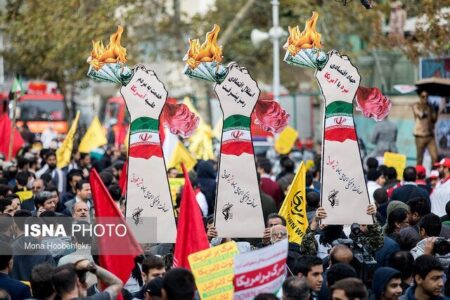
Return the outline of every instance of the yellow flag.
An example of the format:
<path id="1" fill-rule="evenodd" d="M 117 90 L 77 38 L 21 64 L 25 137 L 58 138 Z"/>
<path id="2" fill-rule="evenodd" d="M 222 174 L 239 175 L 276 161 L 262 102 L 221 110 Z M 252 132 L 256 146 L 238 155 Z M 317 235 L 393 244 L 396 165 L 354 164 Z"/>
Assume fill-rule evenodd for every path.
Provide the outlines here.
<path id="1" fill-rule="evenodd" d="M 89 153 L 92 150 L 103 145 L 107 144 L 107 140 L 104 129 L 101 124 L 97 116 L 95 116 L 80 143 L 79 148 L 79 152 Z"/>
<path id="2" fill-rule="evenodd" d="M 208 160 L 211 159 L 215 159 L 213 150 L 212 137 L 212 131 L 210 125 L 203 124 L 198 127 L 195 133 L 191 136 L 190 141 L 189 151 L 198 159 Z"/>
<path id="3" fill-rule="evenodd" d="M 65 139 L 62 144 L 57 150 L 56 152 L 57 162 L 57 167 L 61 169 L 62 168 L 66 166 L 70 163 L 73 146 L 73 142 L 74 136 L 76 132 L 80 114 L 80 112 L 78 111 L 67 134 Z"/>
<path id="4" fill-rule="evenodd" d="M 277 137 L 275 143 L 275 150 L 280 154 L 285 154 L 289 153 L 292 149 L 298 136 L 298 132 L 293 128 L 289 126 L 288 125 Z"/>
<path id="5" fill-rule="evenodd" d="M 306 182 L 305 184 L 306 169 L 305 165 L 301 163 L 287 194 L 280 209 L 279 214 L 285 218 L 287 223 L 287 229 L 289 238 L 289 242 L 300 244 L 305 233 L 308 227 L 308 222 L 306 210 Z"/>
<path id="6" fill-rule="evenodd" d="M 183 144 L 182 142 L 178 141 L 172 154 L 172 156 L 168 165 L 168 168 L 176 167 L 181 173 L 181 163 L 184 163 L 185 167 L 188 172 L 196 165 L 197 161 L 190 153 Z"/>
<path id="7" fill-rule="evenodd" d="M 213 148 L 212 138 L 214 135 L 210 125 L 206 124 L 201 116 L 192 103 L 189 97 L 185 97 L 183 103 L 188 107 L 190 111 L 197 115 L 199 118 L 199 124 L 197 129 L 189 139 L 190 143 L 189 150 L 194 156 L 197 159 L 209 160 L 210 159 L 215 159 Z"/>

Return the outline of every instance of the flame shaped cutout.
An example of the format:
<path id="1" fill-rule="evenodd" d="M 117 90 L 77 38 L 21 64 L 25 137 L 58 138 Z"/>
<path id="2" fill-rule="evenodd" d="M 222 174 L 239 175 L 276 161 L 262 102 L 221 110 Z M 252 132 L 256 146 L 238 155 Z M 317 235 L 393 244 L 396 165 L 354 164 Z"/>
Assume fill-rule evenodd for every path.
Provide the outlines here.
<path id="1" fill-rule="evenodd" d="M 319 15 L 317 12 L 313 12 L 312 16 L 305 24 L 305 28 L 301 33 L 298 26 L 294 27 L 289 27 L 289 32 L 290 34 L 284 46 L 284 48 L 288 50 L 291 55 L 295 56 L 301 49 L 322 48 L 321 41 L 321 34 L 316 31 L 316 26 Z"/>
<path id="2" fill-rule="evenodd" d="M 97 72 L 104 64 L 109 63 L 124 63 L 127 61 L 126 56 L 126 48 L 122 47 L 120 43 L 123 31 L 123 27 L 119 25 L 116 32 L 110 36 L 110 40 L 109 44 L 105 47 L 102 41 L 93 41 L 93 47 L 90 58 L 88 61 Z"/>
<path id="3" fill-rule="evenodd" d="M 201 46 L 199 39 L 193 39 L 189 40 L 189 49 L 186 55 L 187 60 L 187 64 L 194 70 L 201 62 L 215 62 L 220 63 L 222 59 L 222 47 L 217 44 L 218 34 L 220 30 L 219 26 L 215 24 L 212 31 L 207 33 L 205 42 Z"/>

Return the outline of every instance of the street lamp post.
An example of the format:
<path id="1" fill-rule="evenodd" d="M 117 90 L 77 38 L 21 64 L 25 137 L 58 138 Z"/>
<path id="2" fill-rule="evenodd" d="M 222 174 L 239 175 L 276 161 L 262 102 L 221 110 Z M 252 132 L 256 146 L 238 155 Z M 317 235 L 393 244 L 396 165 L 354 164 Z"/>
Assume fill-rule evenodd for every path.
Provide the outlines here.
<path id="1" fill-rule="evenodd" d="M 279 41 L 286 33 L 279 25 L 279 0 L 271 0 L 272 8 L 272 21 L 273 25 L 269 32 L 264 32 L 257 29 L 253 29 L 251 35 L 251 39 L 253 44 L 258 47 L 260 43 L 268 39 L 270 39 L 273 45 L 273 89 L 272 91 L 274 99 L 278 100 L 280 95 L 280 66 Z"/>
<path id="2" fill-rule="evenodd" d="M 280 74 L 279 51 L 279 39 L 282 35 L 282 30 L 279 26 L 279 0 L 272 0 L 271 5 L 272 3 L 272 14 L 273 26 L 269 32 L 273 45 L 273 91 L 274 99 L 279 99 L 280 93 Z M 281 29 L 281 35 L 279 33 Z"/>

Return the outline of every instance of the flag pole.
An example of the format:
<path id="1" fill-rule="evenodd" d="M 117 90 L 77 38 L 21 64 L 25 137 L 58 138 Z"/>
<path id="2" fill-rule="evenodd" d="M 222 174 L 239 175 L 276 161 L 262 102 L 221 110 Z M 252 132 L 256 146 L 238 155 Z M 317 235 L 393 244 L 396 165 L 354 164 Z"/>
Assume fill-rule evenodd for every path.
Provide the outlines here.
<path id="1" fill-rule="evenodd" d="M 14 135 L 16 124 L 16 114 L 17 98 L 17 94 L 15 91 L 13 94 L 13 118 L 11 127 L 9 148 L 8 153 L 8 160 L 10 161 L 12 160 L 12 156 L 14 140 Z"/>

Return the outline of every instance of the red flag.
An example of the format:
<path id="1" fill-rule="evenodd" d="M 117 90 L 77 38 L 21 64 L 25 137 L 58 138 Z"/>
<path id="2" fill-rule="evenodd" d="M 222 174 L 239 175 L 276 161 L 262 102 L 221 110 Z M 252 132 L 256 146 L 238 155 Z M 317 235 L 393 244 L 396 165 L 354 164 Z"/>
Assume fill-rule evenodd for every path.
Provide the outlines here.
<path id="1" fill-rule="evenodd" d="M 209 244 L 205 230 L 203 221 L 199 206 L 196 200 L 195 193 L 193 189 L 187 172 L 183 163 L 182 165 L 183 173 L 184 173 L 185 181 L 181 201 L 179 219 L 178 217 L 177 235 L 174 253 L 174 267 L 181 267 L 190 269 L 188 260 L 188 256 L 193 253 L 209 248 Z"/>
<path id="2" fill-rule="evenodd" d="M 127 226 L 127 233 L 124 237 L 114 236 L 116 235 L 98 237 L 97 240 L 99 253 L 101 254 L 99 257 L 100 266 L 108 270 L 121 279 L 124 284 L 126 283 L 130 276 L 131 272 L 134 267 L 134 257 L 143 253 L 143 252 L 140 246 Z M 98 224 L 102 218 L 115 218 L 115 224 L 122 224 L 126 225 L 124 218 L 118 207 L 110 195 L 107 189 L 101 180 L 97 171 L 93 168 L 90 174 L 90 181 L 92 196 L 94 202 L 96 222 Z M 119 248 L 113 250 L 118 252 L 121 248 L 125 254 L 104 254 L 112 251 L 112 248 Z"/>
<path id="3" fill-rule="evenodd" d="M 127 187 L 127 180 L 128 178 L 127 173 L 128 167 L 128 163 L 127 159 L 124 163 L 121 174 L 119 178 L 119 185 L 121 189 L 122 193 L 122 197 L 126 195 Z"/>
<path id="4" fill-rule="evenodd" d="M 119 148 L 120 148 L 120 146 L 124 144 L 128 131 L 128 125 L 120 124 L 116 124 L 113 128 L 114 135 L 115 139 L 115 146 Z"/>
<path id="5" fill-rule="evenodd" d="M 7 113 L 0 114 L 0 152 L 4 154 L 8 161 L 13 158 L 7 157 L 9 154 L 9 149 L 11 130 L 11 121 L 9 118 Z M 14 157 L 20 149 L 24 144 L 24 141 L 17 128 L 14 128 L 14 136 L 12 156 Z"/>

